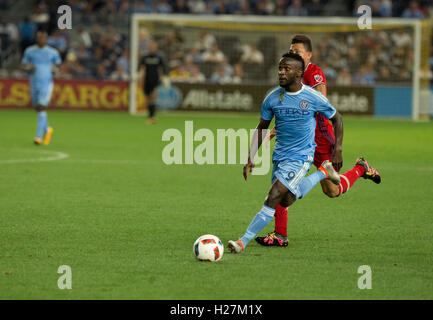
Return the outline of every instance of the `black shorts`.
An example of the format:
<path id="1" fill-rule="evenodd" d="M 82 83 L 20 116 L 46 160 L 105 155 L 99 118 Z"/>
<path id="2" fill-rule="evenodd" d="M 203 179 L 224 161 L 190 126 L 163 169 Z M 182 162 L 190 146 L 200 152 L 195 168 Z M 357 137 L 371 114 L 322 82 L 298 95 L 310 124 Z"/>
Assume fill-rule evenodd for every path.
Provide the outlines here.
<path id="1" fill-rule="evenodd" d="M 146 95 L 150 95 L 156 88 L 160 83 L 159 81 L 154 81 L 152 82 L 146 81 L 144 87 L 144 94 Z"/>

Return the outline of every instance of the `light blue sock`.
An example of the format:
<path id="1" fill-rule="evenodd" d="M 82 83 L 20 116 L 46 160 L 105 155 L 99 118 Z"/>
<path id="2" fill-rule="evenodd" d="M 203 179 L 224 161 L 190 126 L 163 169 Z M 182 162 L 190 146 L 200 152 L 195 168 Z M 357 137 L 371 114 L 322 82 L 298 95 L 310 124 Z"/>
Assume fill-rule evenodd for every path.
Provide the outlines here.
<path id="1" fill-rule="evenodd" d="M 48 116 L 46 111 L 44 111 L 45 115 L 44 131 L 44 135 L 48 130 Z"/>
<path id="2" fill-rule="evenodd" d="M 322 180 L 326 178 L 326 177 L 325 173 L 319 170 L 316 171 L 316 172 L 312 174 L 307 177 L 305 177 L 300 181 L 299 185 L 299 189 L 301 194 L 300 198 L 302 198 L 318 183 Z"/>
<path id="3" fill-rule="evenodd" d="M 37 128 L 36 137 L 42 139 L 42 136 L 46 129 L 45 129 L 47 125 L 47 115 L 46 111 L 40 111 L 39 113 L 38 111 L 37 122 Z"/>
<path id="4" fill-rule="evenodd" d="M 265 205 L 264 204 L 261 210 L 261 211 L 256 214 L 246 231 L 244 235 L 241 239 L 244 245 L 244 247 L 252 240 L 254 236 L 262 230 L 271 220 L 274 215 L 275 211 L 275 209 L 273 209 Z"/>

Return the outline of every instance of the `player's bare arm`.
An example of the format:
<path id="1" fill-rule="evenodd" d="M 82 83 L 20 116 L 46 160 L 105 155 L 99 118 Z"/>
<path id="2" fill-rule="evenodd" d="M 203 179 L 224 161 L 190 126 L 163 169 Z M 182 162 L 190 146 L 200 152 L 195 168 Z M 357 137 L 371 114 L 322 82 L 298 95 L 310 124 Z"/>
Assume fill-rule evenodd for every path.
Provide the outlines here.
<path id="1" fill-rule="evenodd" d="M 326 98 L 327 96 L 327 88 L 325 84 L 323 83 L 321 84 L 319 84 L 312 89 L 314 89 L 318 91 L 324 95 Z"/>
<path id="2" fill-rule="evenodd" d="M 260 121 L 257 126 L 251 143 L 247 162 L 244 166 L 243 169 L 243 175 L 245 180 L 247 181 L 248 177 L 248 172 L 251 173 L 254 166 L 253 160 L 256 153 L 260 147 L 262 143 L 263 137 L 263 130 L 267 130 L 269 126 L 271 121 L 267 120 L 265 120 L 261 118 Z"/>
<path id="3" fill-rule="evenodd" d="M 335 144 L 333 152 L 331 157 L 332 163 L 335 169 L 338 171 L 340 170 L 343 164 L 342 150 L 343 132 L 343 123 L 341 114 L 337 111 L 336 111 L 335 115 L 330 119 L 332 123 L 335 135 Z"/>
<path id="4" fill-rule="evenodd" d="M 24 71 L 31 72 L 33 72 L 36 68 L 35 66 L 29 63 L 25 64 L 21 64 L 20 68 Z"/>

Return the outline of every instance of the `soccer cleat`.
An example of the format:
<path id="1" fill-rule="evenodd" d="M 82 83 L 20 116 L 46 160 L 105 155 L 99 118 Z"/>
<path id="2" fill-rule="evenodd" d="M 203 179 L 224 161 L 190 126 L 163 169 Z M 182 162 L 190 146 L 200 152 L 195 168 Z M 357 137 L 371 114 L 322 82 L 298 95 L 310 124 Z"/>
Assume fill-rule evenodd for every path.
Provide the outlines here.
<path id="1" fill-rule="evenodd" d="M 36 137 L 33 139 L 33 143 L 36 145 L 40 145 L 42 142 L 42 140 L 40 138 Z"/>
<path id="2" fill-rule="evenodd" d="M 244 246 L 242 241 L 239 238 L 237 241 L 229 240 L 228 243 L 228 249 L 229 249 L 231 253 L 240 253 L 244 250 Z"/>
<path id="3" fill-rule="evenodd" d="M 363 175 L 361 176 L 365 179 L 369 179 L 378 184 L 381 182 L 381 177 L 379 173 L 375 168 L 371 167 L 368 163 L 363 157 L 359 157 L 356 161 L 356 165 L 358 165 L 363 166 L 365 170 Z"/>
<path id="4" fill-rule="evenodd" d="M 48 145 L 50 142 L 53 131 L 53 128 L 49 127 L 48 128 L 48 129 L 45 135 L 44 140 L 45 141 L 43 141 L 45 145 Z"/>
<path id="5" fill-rule="evenodd" d="M 283 247 L 287 247 L 289 242 L 287 238 L 274 231 L 274 232 L 269 233 L 266 237 L 257 237 L 255 238 L 256 242 L 263 246 L 272 246 Z"/>
<path id="6" fill-rule="evenodd" d="M 329 160 L 325 160 L 321 165 L 318 170 L 320 170 L 326 174 L 326 178 L 330 179 L 335 185 L 339 185 L 340 183 L 340 177 L 338 173 L 335 170 L 332 164 Z"/>

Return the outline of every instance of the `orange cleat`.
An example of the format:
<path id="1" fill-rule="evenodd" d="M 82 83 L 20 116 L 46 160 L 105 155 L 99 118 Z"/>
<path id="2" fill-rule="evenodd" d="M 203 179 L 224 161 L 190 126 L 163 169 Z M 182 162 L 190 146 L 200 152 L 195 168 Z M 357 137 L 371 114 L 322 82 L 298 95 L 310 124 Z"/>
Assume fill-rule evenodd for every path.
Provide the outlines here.
<path id="1" fill-rule="evenodd" d="M 53 132 L 53 128 L 49 127 L 45 135 L 44 140 L 44 144 L 47 145 L 50 143 L 51 137 Z"/>

